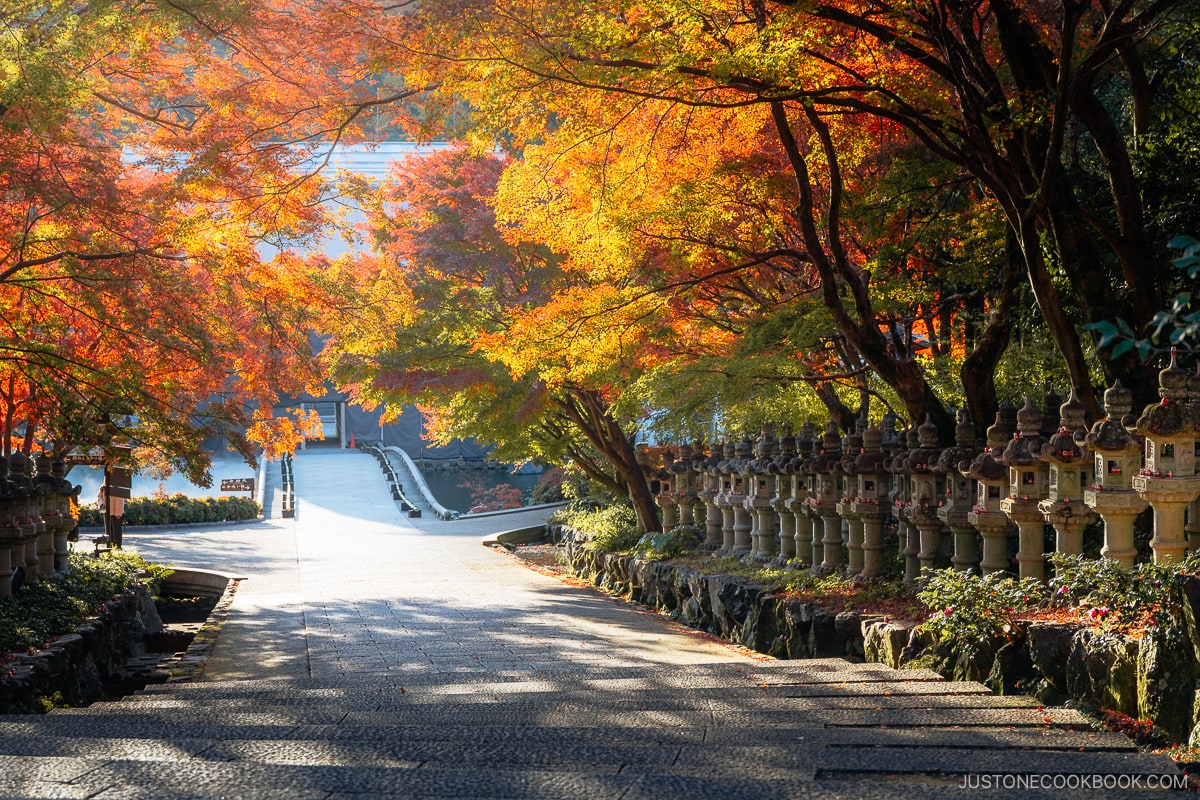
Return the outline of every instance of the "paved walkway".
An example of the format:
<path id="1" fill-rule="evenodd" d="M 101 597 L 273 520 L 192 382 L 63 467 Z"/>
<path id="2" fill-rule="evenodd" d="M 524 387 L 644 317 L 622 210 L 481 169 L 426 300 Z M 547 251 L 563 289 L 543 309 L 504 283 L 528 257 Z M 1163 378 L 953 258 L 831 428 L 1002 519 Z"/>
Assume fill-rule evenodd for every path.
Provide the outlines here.
<path id="1" fill-rule="evenodd" d="M 1160 776 L 1176 772 L 1168 759 L 1140 754 L 1120 735 L 1067 728 L 1084 720 L 1069 710 L 1042 711 L 1026 698 L 995 698 L 977 684 L 948 684 L 927 673 L 832 661 L 764 662 L 597 594 L 528 570 L 505 555 L 479 546 L 482 535 L 533 523 L 531 513 L 449 522 L 400 515 L 372 458 L 355 452 L 313 450 L 296 458 L 297 518 L 222 529 L 127 534 L 126 544 L 156 560 L 225 571 L 245 577 L 202 682 L 154 687 L 124 701 L 0 722 L 0 797 L 194 798 L 575 798 L 590 800 L 656 798 L 960 797 L 964 773 L 978 785 L 997 773 L 1025 775 L 1011 790 L 980 792 L 985 797 L 1141 796 Z M 1079 786 L 1083 776 L 1094 782 L 1075 792 L 1059 790 L 1054 781 Z M 1098 785 L 1135 787 L 1133 791 L 1089 788 Z"/>

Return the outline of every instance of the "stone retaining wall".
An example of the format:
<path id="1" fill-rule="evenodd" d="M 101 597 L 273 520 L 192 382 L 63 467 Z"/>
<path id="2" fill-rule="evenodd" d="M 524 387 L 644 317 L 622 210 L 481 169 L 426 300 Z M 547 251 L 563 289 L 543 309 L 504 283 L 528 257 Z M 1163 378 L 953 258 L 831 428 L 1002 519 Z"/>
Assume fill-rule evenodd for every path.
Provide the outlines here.
<path id="1" fill-rule="evenodd" d="M 107 697 L 107 687 L 121 681 L 123 666 L 145 654 L 145 638 L 163 628 L 146 587 L 136 587 L 106 603 L 101 613 L 81 624 L 75 633 L 58 637 L 47 648 L 24 655 L 4 666 L 0 679 L 0 713 L 34 713 L 46 710 L 46 703 L 63 703 L 73 706 L 84 706 Z"/>
<path id="2" fill-rule="evenodd" d="M 912 622 L 886 621 L 879 616 L 833 611 L 731 575 L 703 575 L 693 569 L 663 561 L 647 561 L 635 557 L 591 552 L 579 542 L 567 543 L 573 572 L 597 587 L 661 611 L 680 622 L 777 658 L 839 657 L 880 662 L 900 669 L 907 666 L 931 668 L 952 679 L 981 681 L 1000 694 L 1031 694 L 1050 706 L 1066 703 L 1095 710 L 1110 709 L 1136 718 L 1151 719 L 1171 742 L 1200 742 L 1200 693 L 1196 692 L 1200 679 L 1200 579 L 1184 579 L 1183 625 L 1165 626 L 1137 639 L 1108 636 L 1081 626 L 1036 622 L 1015 626 L 1009 641 L 956 651 L 937 645 Z"/>

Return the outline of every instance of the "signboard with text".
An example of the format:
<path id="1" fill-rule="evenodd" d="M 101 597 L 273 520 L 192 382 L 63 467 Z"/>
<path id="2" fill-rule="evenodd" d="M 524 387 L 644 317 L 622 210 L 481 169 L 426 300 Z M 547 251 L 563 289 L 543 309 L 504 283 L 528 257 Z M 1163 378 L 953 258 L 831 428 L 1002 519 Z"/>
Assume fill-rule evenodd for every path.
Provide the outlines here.
<path id="1" fill-rule="evenodd" d="M 106 462 L 105 456 L 101 453 L 99 454 L 83 453 L 68 453 L 62 456 L 62 461 L 70 466 L 103 466 Z"/>
<path id="2" fill-rule="evenodd" d="M 222 479 L 220 483 L 220 488 L 222 492 L 254 492 L 255 486 L 255 479 L 251 477 L 249 478 L 244 478 Z"/>

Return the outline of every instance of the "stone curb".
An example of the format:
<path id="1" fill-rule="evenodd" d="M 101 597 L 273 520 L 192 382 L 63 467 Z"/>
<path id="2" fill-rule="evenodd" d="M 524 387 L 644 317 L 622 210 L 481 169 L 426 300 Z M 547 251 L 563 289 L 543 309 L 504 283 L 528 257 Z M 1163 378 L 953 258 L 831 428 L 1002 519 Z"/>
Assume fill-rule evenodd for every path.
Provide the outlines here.
<path id="1" fill-rule="evenodd" d="M 227 618 L 240 583 L 245 578 L 229 577 L 225 590 L 201 627 L 196 633 L 192 642 L 184 653 L 172 667 L 167 683 L 178 683 L 198 680 L 202 675 L 217 641 L 221 629 Z"/>
<path id="2" fill-rule="evenodd" d="M 549 503 L 529 506 L 524 506 L 496 511 L 482 512 L 473 514 L 469 513 L 460 514 L 457 519 L 464 520 L 475 520 L 498 516 L 515 514 L 527 512 L 553 509 L 563 507 L 569 504 L 565 501 Z"/>
<path id="3" fill-rule="evenodd" d="M 549 541 L 550 533 L 547 525 L 543 524 L 490 534 L 482 539 L 482 545 L 489 547 L 501 547 L 510 550 L 519 545 L 539 543 Z"/>

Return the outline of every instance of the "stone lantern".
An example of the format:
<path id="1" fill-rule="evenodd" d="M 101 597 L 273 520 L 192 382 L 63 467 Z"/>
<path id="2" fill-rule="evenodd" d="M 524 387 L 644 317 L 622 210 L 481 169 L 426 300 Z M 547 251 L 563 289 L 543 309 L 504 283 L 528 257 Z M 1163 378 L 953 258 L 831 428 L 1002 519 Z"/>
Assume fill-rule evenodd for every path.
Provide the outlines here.
<path id="1" fill-rule="evenodd" d="M 733 483 L 731 491 L 727 496 L 733 512 L 733 544 L 730 554 L 741 557 L 750 553 L 752 546 L 751 534 L 752 521 L 746 506 L 748 495 L 746 467 L 753 452 L 753 445 L 748 438 L 743 438 L 735 447 L 735 456 L 729 465 Z"/>
<path id="2" fill-rule="evenodd" d="M 667 469 L 672 475 L 672 491 L 677 507 L 678 519 L 677 526 L 696 534 L 695 506 L 697 501 L 695 474 L 693 470 L 693 448 L 691 444 L 684 442 L 679 447 L 678 459 L 668 465 Z"/>
<path id="3" fill-rule="evenodd" d="M 824 521 L 820 515 L 820 499 L 817 493 L 817 471 L 823 444 L 816 434 L 814 425 L 807 421 L 804 426 L 804 434 L 811 443 L 811 450 L 803 460 L 801 468 L 806 490 L 803 511 L 811 529 L 812 537 L 809 544 L 811 555 L 811 567 L 814 572 L 818 572 L 823 560 Z"/>
<path id="4" fill-rule="evenodd" d="M 822 574 L 832 574 L 841 567 L 841 519 L 837 513 L 836 507 L 840 494 L 838 466 L 841 456 L 837 422 L 831 419 L 827 422 L 820 452 L 815 458 L 815 486 L 806 501 L 813 512 L 821 521 L 822 539 L 822 559 L 819 566 L 814 562 L 814 570 Z"/>
<path id="5" fill-rule="evenodd" d="M 1093 461 L 1079 444 L 1086 435 L 1086 410 L 1072 388 L 1068 398 L 1059 409 L 1060 427 L 1042 447 L 1040 457 L 1049 467 L 1048 497 L 1039 504 L 1045 520 L 1054 526 L 1056 533 L 1056 551 L 1068 555 L 1080 555 L 1083 551 L 1083 530 L 1096 519 L 1096 515 L 1084 502 L 1083 492 L 1090 484 Z"/>
<path id="6" fill-rule="evenodd" d="M 910 479 L 911 502 L 906 510 L 910 521 L 918 530 L 919 540 L 918 558 L 922 568 L 937 568 L 942 523 L 938 516 L 938 503 L 944 492 L 944 487 L 939 484 L 939 476 L 934 468 L 942 451 L 938 446 L 938 430 L 928 415 L 926 421 L 917 428 L 918 447 L 910 451 L 905 470 Z"/>
<path id="7" fill-rule="evenodd" d="M 1043 528 L 1046 522 L 1038 503 L 1048 495 L 1049 466 L 1039 458 L 1046 441 L 1041 434 L 1042 416 L 1028 399 L 1017 415 L 1018 431 L 997 460 L 1007 468 L 1009 477 L 1008 496 L 1001 501 L 1001 509 L 1017 525 L 1019 548 L 1017 556 L 1020 578 L 1033 577 L 1044 581 L 1045 573 Z"/>
<path id="8" fill-rule="evenodd" d="M 779 454 L 768 467 L 775 480 L 775 494 L 772 500 L 772 507 L 775 511 L 780 524 L 778 562 L 783 565 L 796 557 L 796 520 L 791 503 L 794 496 L 795 485 L 794 476 L 788 473 L 789 467 L 796 456 L 796 441 L 791 432 L 790 425 L 785 425 L 779 441 Z"/>
<path id="9" fill-rule="evenodd" d="M 979 531 L 982 539 L 981 572 L 985 575 L 1006 571 L 1008 567 L 1008 539 L 1013 525 L 1002 509 L 1002 499 L 1007 495 L 1008 469 L 997 460 L 1012 438 L 1013 428 L 1007 416 L 1009 411 L 1016 412 L 1010 405 L 997 412 L 994 424 L 987 431 L 987 448 L 962 470 L 963 475 L 976 481 L 975 503 L 966 520 Z"/>
<path id="10" fill-rule="evenodd" d="M 712 454 L 704 451 L 704 444 L 697 443 L 696 449 L 691 453 L 691 467 L 696 475 L 696 498 L 704 504 L 704 540 L 698 548 L 704 551 L 713 551 L 721 547 L 721 510 L 716 507 L 716 496 L 721 490 L 721 478 L 715 466 L 720 462 L 718 447 L 714 446 Z"/>
<path id="11" fill-rule="evenodd" d="M 733 507 L 734 477 L 737 472 L 736 465 L 736 452 L 735 445 L 731 442 L 724 442 L 721 447 L 721 458 L 716 468 L 720 482 L 720 491 L 714 498 L 714 502 L 718 507 L 722 515 L 722 543 L 719 553 L 724 554 L 732 553 L 734 542 L 734 514 Z"/>
<path id="12" fill-rule="evenodd" d="M 802 565 L 810 567 L 814 564 L 813 544 L 814 538 L 812 518 L 806 513 L 806 500 L 810 484 L 806 475 L 806 465 L 812 462 L 813 437 L 814 433 L 812 424 L 806 422 L 796 442 L 796 455 L 788 465 L 787 470 L 791 486 L 791 496 L 787 503 L 795 518 L 795 559 Z"/>
<path id="13" fill-rule="evenodd" d="M 1189 544 L 1189 550 L 1195 550 L 1200 549 L 1200 496 L 1190 503 L 1187 512 L 1187 522 L 1185 528 Z M 1200 360 L 1198 360 L 1196 372 L 1188 380 L 1188 401 L 1195 412 L 1200 415 Z M 1196 469 L 1200 474 L 1200 438 L 1197 438 L 1194 450 L 1194 457 L 1197 465 Z"/>
<path id="14" fill-rule="evenodd" d="M 897 520 L 897 532 L 900 550 L 905 562 L 905 583 L 912 583 L 918 578 L 920 568 L 919 554 L 919 532 L 909 519 L 908 512 L 912 501 L 911 494 L 911 480 L 907 470 L 908 459 L 912 450 L 918 446 L 916 426 L 899 432 L 894 450 L 890 457 L 885 458 L 885 469 L 892 475 L 892 488 L 890 496 L 892 510 Z"/>
<path id="15" fill-rule="evenodd" d="M 1177 366 L 1173 349 L 1169 366 L 1159 373 L 1161 403 L 1147 406 L 1137 421 L 1136 432 L 1145 438 L 1144 467 L 1132 480 L 1132 488 L 1152 506 L 1154 517 L 1154 536 L 1151 542 L 1156 564 L 1181 560 L 1187 548 L 1185 536 L 1185 510 L 1200 494 L 1200 477 L 1197 473 L 1196 440 L 1200 433 L 1200 414 L 1186 402 L 1188 377 L 1186 372 Z"/>
<path id="16" fill-rule="evenodd" d="M 934 468 L 943 478 L 945 488 L 944 499 L 937 511 L 938 518 L 951 530 L 953 538 L 953 552 L 951 561 L 956 570 L 963 572 L 974 572 L 979 561 L 978 534 L 967 517 L 974 506 L 974 483 L 962 470 L 971 463 L 979 452 L 975 445 L 975 429 L 966 410 L 960 410 L 956 416 L 957 420 L 955 445 L 942 451 Z"/>
<path id="17" fill-rule="evenodd" d="M 44 532 L 39 535 L 38 552 L 39 565 L 41 574 L 47 576 L 57 573 L 56 541 L 64 524 L 64 520 L 60 510 L 58 490 L 58 482 L 51 474 L 51 458 L 43 451 L 35 461 L 36 471 L 34 481 L 38 488 L 38 495 L 41 501 L 40 514 L 44 524 Z"/>
<path id="18" fill-rule="evenodd" d="M 45 531 L 45 523 L 40 514 L 41 506 L 39 488 L 33 481 L 29 474 L 30 461 L 26 455 L 20 452 L 13 452 L 7 462 L 10 482 L 16 487 L 18 501 L 16 506 L 17 510 L 16 523 L 26 542 L 24 560 L 26 581 L 32 583 L 37 581 L 44 572 L 39 560 L 39 541 Z"/>
<path id="19" fill-rule="evenodd" d="M 856 468 L 856 459 L 863 452 L 863 432 L 866 427 L 866 419 L 860 417 L 854 430 L 843 439 L 842 456 L 837 468 L 841 476 L 841 493 L 835 508 L 838 514 L 845 522 L 846 529 L 847 563 L 846 571 L 848 575 L 858 575 L 863 571 L 863 555 L 862 546 L 864 535 L 863 523 L 855 510 L 854 502 L 857 497 L 859 484 Z"/>
<path id="20" fill-rule="evenodd" d="M 744 469 L 747 476 L 747 497 L 744 505 L 752 517 L 750 552 L 747 556 L 754 560 L 768 560 L 777 554 L 775 522 L 775 515 L 772 507 L 775 491 L 775 481 L 769 467 L 777 455 L 777 445 L 769 426 L 764 426 L 758 442 L 755 447 L 755 458 L 747 463 Z"/>
<path id="21" fill-rule="evenodd" d="M 1052 387 L 1047 384 L 1047 392 L 1043 399 L 1043 405 L 1041 413 L 1042 422 L 1039 431 L 1044 439 L 1049 439 L 1058 431 L 1061 406 L 1064 402 L 1062 397 L 1056 393 Z"/>
<path id="22" fill-rule="evenodd" d="M 25 562 L 28 538 L 17 523 L 18 504 L 19 500 L 15 486 L 5 478 L 7 471 L 7 462 L 0 457 L 0 597 L 10 596 L 26 571 Z"/>
<path id="23" fill-rule="evenodd" d="M 1103 518 L 1105 531 L 1101 556 L 1116 561 L 1126 568 L 1133 568 L 1135 561 L 1134 520 L 1148 505 L 1132 488 L 1132 480 L 1141 465 L 1142 444 L 1126 427 L 1132 420 L 1132 393 L 1118 381 L 1104 393 L 1105 418 L 1095 423 L 1084 439 L 1084 444 L 1094 455 L 1093 482 L 1084 492 L 1084 502 Z"/>
<path id="24" fill-rule="evenodd" d="M 857 484 L 856 496 L 853 502 L 853 511 L 862 526 L 862 568 L 860 572 L 863 578 L 877 578 L 883 576 L 883 524 L 889 515 L 886 479 L 882 446 L 883 435 L 878 427 L 870 426 L 862 434 L 862 449 L 855 459 L 854 468 Z"/>
<path id="25" fill-rule="evenodd" d="M 705 538 L 699 549 L 709 551 L 718 550 L 722 544 L 722 514 L 716 503 L 716 498 L 721 488 L 721 478 L 717 468 L 720 462 L 720 445 L 714 445 L 711 453 L 706 455 L 700 446 L 693 453 L 693 468 L 701 485 L 696 495 L 705 505 Z"/>
<path id="26" fill-rule="evenodd" d="M 61 574 L 69 573 L 69 539 L 78 522 L 73 513 L 73 501 L 76 506 L 82 486 L 71 484 L 66 478 L 68 467 L 62 459 L 54 459 L 51 463 L 51 474 L 57 482 L 57 495 L 59 507 L 59 513 L 62 523 L 55 537 L 55 570 Z"/>
<path id="27" fill-rule="evenodd" d="M 669 468 L 675 463 L 674 451 L 668 447 L 661 454 L 663 465 L 652 472 L 652 476 L 657 484 L 657 490 L 655 494 L 655 500 L 662 512 L 662 531 L 672 531 L 678 524 L 677 512 L 678 504 L 673 489 L 674 477 Z"/>

